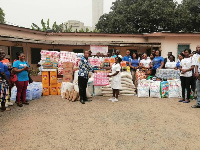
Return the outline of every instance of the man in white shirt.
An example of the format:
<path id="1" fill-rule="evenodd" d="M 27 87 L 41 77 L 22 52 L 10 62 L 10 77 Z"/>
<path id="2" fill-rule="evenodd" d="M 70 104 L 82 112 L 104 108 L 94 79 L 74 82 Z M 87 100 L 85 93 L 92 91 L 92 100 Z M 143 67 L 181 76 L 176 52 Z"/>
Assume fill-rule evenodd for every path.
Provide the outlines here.
<path id="1" fill-rule="evenodd" d="M 192 59 L 195 59 L 196 64 L 195 67 L 195 74 L 197 78 L 196 84 L 197 92 L 197 104 L 193 106 L 190 107 L 195 108 L 200 108 L 200 54 L 199 56 L 200 52 L 200 46 L 199 44 L 196 48 L 196 56 Z"/>

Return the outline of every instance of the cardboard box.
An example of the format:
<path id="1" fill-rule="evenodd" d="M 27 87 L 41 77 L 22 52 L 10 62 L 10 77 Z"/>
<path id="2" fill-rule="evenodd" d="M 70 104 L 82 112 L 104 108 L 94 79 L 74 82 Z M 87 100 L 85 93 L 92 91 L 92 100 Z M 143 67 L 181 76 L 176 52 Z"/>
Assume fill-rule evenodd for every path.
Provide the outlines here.
<path id="1" fill-rule="evenodd" d="M 57 78 L 57 83 L 62 83 L 63 82 L 63 78 Z"/>
<path id="2" fill-rule="evenodd" d="M 51 71 L 50 74 L 50 84 L 57 84 L 57 71 Z"/>
<path id="3" fill-rule="evenodd" d="M 61 84 L 63 83 L 58 83 L 57 86 L 57 94 L 60 95 L 61 95 Z"/>
<path id="4" fill-rule="evenodd" d="M 53 95 L 57 95 L 58 90 L 57 89 L 57 84 L 51 84 L 50 87 L 50 94 Z"/>
<path id="5" fill-rule="evenodd" d="M 49 72 L 44 71 L 43 73 L 42 71 L 42 83 L 45 84 L 49 84 Z"/>
<path id="6" fill-rule="evenodd" d="M 63 75 L 73 75 L 73 68 L 63 68 Z"/>
<path id="7" fill-rule="evenodd" d="M 63 69 L 66 68 L 73 68 L 74 66 L 73 62 L 63 62 Z"/>
<path id="8" fill-rule="evenodd" d="M 49 96 L 50 92 L 49 94 L 49 85 L 43 85 L 43 96 Z"/>
<path id="9" fill-rule="evenodd" d="M 63 78 L 63 82 L 72 82 L 73 80 L 73 76 L 71 75 L 64 75 Z"/>

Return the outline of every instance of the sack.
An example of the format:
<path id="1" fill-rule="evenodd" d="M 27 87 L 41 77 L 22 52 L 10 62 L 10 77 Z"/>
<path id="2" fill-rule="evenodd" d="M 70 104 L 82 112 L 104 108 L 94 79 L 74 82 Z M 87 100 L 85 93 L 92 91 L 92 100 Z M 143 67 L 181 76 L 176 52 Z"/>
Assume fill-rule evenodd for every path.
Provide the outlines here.
<path id="1" fill-rule="evenodd" d="M 169 96 L 169 82 L 167 81 L 162 81 L 160 86 L 161 90 L 160 88 L 161 92 L 160 90 L 161 94 L 161 98 L 168 98 Z"/>
<path id="2" fill-rule="evenodd" d="M 138 88 L 137 86 L 138 92 L 138 97 L 149 97 L 150 82 L 151 81 L 147 80 L 143 79 L 144 80 L 140 80 L 138 83 Z"/>
<path id="3" fill-rule="evenodd" d="M 161 98 L 160 93 L 160 81 L 150 81 L 150 97 L 159 98 Z"/>
<path id="4" fill-rule="evenodd" d="M 103 95 L 102 92 L 102 87 L 100 86 L 94 86 L 94 96 L 102 96 Z"/>
<path id="5" fill-rule="evenodd" d="M 13 73 L 11 73 L 10 78 L 10 82 L 13 84 L 18 80 L 17 75 Z"/>
<path id="6" fill-rule="evenodd" d="M 132 76 L 130 72 L 121 72 L 121 78 L 128 78 L 132 80 Z"/>

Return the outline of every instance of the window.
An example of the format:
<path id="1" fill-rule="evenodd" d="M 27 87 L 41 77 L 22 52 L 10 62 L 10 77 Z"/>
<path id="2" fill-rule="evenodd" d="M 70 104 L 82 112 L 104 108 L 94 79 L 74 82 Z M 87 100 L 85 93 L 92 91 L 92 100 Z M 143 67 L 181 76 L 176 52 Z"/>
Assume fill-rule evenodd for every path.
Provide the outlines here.
<path id="1" fill-rule="evenodd" d="M 41 53 L 40 55 L 41 49 L 42 48 L 31 48 L 31 64 L 38 64 L 39 61 L 40 63 L 41 57 Z"/>
<path id="2" fill-rule="evenodd" d="M 110 49 L 109 48 L 108 53 L 110 53 L 111 56 L 113 52 L 113 50 L 116 54 L 116 49 Z"/>
<path id="3" fill-rule="evenodd" d="M 183 45 L 185 44 L 180 44 L 178 45 L 177 56 L 183 51 L 186 49 L 189 49 L 190 47 L 190 45 L 188 44 Z"/>
<path id="4" fill-rule="evenodd" d="M 83 49 L 73 49 L 73 52 L 76 53 L 83 53 Z"/>
<path id="5" fill-rule="evenodd" d="M 12 61 L 16 59 L 18 59 L 17 56 L 17 54 L 15 53 L 23 52 L 23 47 L 18 47 L 12 46 L 11 49 L 11 54 L 12 58 L 11 59 Z"/>

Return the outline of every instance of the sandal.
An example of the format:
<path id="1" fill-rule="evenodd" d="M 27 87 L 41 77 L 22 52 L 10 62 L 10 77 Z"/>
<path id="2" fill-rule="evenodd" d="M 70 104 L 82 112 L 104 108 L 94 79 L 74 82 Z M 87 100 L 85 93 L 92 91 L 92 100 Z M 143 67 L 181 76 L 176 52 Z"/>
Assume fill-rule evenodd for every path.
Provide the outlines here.
<path id="1" fill-rule="evenodd" d="M 28 105 L 30 104 L 26 101 L 26 102 L 21 103 L 27 105 Z"/>
<path id="2" fill-rule="evenodd" d="M 187 100 L 182 103 L 190 103 L 190 100 Z"/>
<path id="3" fill-rule="evenodd" d="M 23 107 L 23 104 L 21 103 L 17 103 L 17 106 L 22 107 Z"/>
<path id="4" fill-rule="evenodd" d="M 183 99 L 181 100 L 177 101 L 179 102 L 184 102 L 186 100 Z"/>

